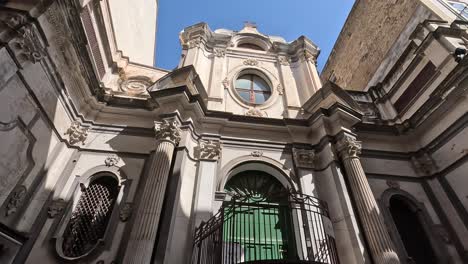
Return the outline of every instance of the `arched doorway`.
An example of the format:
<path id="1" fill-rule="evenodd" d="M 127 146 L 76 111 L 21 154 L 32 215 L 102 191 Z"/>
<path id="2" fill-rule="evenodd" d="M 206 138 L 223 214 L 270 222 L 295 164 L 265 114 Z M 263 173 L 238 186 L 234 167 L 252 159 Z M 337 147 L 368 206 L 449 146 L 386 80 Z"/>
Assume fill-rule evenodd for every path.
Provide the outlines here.
<path id="1" fill-rule="evenodd" d="M 224 188 L 225 192 L 231 197 L 230 201 L 225 202 L 224 209 L 223 242 L 225 245 L 224 254 L 226 263 L 232 263 L 247 262 L 257 260 L 282 260 L 293 259 L 297 258 L 292 217 L 288 204 L 287 190 L 277 179 L 265 172 L 261 171 L 250 170 L 238 173 L 229 179 Z"/>
<path id="2" fill-rule="evenodd" d="M 408 258 L 408 263 L 413 264 L 437 264 L 437 259 L 432 247 L 428 236 L 421 221 L 420 222 L 418 211 L 413 207 L 404 199 L 397 195 L 395 195 L 390 198 L 389 205 L 389 209 L 394 222 L 402 242 L 405 248 Z"/>

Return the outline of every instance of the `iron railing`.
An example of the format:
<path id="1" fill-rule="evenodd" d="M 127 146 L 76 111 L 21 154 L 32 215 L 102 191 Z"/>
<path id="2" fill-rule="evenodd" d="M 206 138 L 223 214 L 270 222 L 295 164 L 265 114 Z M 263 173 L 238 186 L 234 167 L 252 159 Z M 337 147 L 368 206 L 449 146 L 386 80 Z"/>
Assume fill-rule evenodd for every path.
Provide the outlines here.
<path id="1" fill-rule="evenodd" d="M 328 213 L 325 203 L 311 196 L 290 192 L 282 194 L 277 194 L 273 197 L 266 199 L 255 200 L 255 197 L 232 197 L 230 201 L 224 202 L 222 207 L 217 214 L 206 222 L 202 222 L 195 232 L 192 260 L 192 264 L 223 264 L 246 263 L 316 263 L 339 264 L 335 244 L 332 225 L 328 217 Z"/>

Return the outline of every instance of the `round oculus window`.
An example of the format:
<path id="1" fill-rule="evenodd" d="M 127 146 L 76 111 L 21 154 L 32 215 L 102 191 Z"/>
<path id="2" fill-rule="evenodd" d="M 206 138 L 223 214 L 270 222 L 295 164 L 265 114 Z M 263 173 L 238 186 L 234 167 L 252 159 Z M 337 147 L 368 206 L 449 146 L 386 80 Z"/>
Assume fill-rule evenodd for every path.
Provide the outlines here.
<path id="1" fill-rule="evenodd" d="M 251 104 L 261 104 L 267 101 L 271 95 L 271 89 L 265 80 L 258 76 L 253 74 L 243 74 L 237 79 L 235 83 L 235 87 L 236 91 L 243 100 Z"/>

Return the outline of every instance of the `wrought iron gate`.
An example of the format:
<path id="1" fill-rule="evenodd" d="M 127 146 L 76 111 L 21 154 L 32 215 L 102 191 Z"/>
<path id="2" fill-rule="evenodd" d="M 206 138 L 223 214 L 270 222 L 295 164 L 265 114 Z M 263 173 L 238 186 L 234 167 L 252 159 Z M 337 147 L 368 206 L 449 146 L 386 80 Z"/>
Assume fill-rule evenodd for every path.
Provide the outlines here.
<path id="1" fill-rule="evenodd" d="M 334 264 L 338 263 L 332 227 L 325 204 L 313 197 L 297 193 L 287 192 L 258 200 L 251 196 L 242 196 L 232 197 L 230 201 L 224 203 L 219 212 L 206 222 L 201 224 L 196 230 L 192 259 L 192 263 L 202 264 L 209 263 L 221 263 L 225 264 L 244 263 L 325 263 Z"/>

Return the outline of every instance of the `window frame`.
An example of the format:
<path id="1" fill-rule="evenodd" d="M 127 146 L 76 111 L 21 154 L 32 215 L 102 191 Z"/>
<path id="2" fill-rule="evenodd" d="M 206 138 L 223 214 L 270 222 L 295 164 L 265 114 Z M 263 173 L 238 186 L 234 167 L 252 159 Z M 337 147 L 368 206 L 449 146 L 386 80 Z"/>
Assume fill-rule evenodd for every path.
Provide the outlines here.
<path id="1" fill-rule="evenodd" d="M 239 97 L 246 103 L 250 104 L 251 105 L 260 105 L 264 104 L 272 97 L 273 93 L 271 86 L 266 80 L 259 75 L 251 72 L 241 72 L 234 82 L 234 89 Z M 254 81 L 255 77 L 259 78 L 261 80 L 268 86 L 269 90 L 267 91 L 259 90 L 255 90 L 254 87 L 255 82 Z M 245 76 L 249 76 L 249 84 L 250 88 L 248 89 L 244 88 L 240 88 L 237 86 L 237 82 L 240 78 Z M 256 102 L 256 96 L 257 94 L 262 95 L 268 95 L 268 97 L 262 102 Z M 245 100 L 245 98 L 240 95 L 240 92 L 248 92 L 249 94 L 249 101 Z"/>
<path id="2" fill-rule="evenodd" d="M 111 246 L 106 242 L 113 240 L 109 238 L 113 235 L 113 232 L 119 223 L 119 213 L 120 209 L 125 202 L 124 199 L 124 193 L 131 181 L 128 179 L 118 171 L 113 171 L 113 168 L 109 169 L 100 169 L 104 166 L 98 166 L 85 173 L 90 176 L 74 180 L 70 189 L 72 191 L 66 201 L 67 205 L 63 213 L 60 217 L 60 221 L 57 228 L 54 236 L 55 240 L 55 250 L 60 258 L 68 261 L 79 260 L 85 260 L 90 256 L 101 250 Z M 81 184 L 88 188 L 95 181 L 103 177 L 109 177 L 116 181 L 118 189 L 106 227 L 104 234 L 96 243 L 93 247 L 81 256 L 73 257 L 66 256 L 63 251 L 63 245 L 65 232 L 70 222 L 73 213 L 77 206 L 82 194 L 82 191 L 80 187 Z"/>

